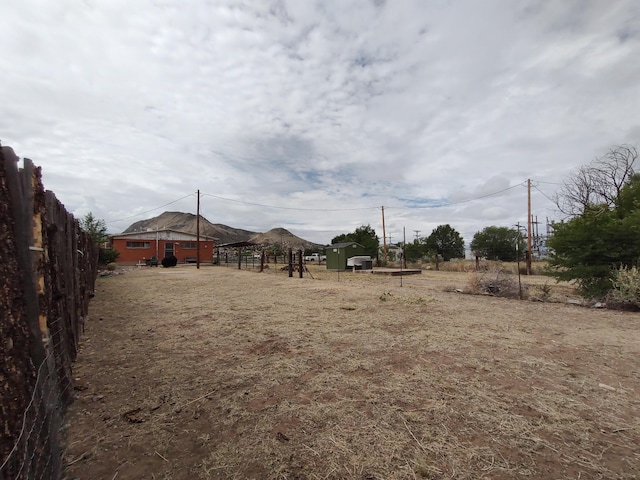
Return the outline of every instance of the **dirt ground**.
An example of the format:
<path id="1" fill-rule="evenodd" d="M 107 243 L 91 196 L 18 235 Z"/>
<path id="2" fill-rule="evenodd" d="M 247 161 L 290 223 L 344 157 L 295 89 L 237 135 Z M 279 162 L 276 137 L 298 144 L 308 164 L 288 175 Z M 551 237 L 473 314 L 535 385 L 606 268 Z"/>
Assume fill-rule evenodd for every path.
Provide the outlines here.
<path id="1" fill-rule="evenodd" d="M 563 303 L 522 301 L 454 292 L 468 287 L 469 274 L 431 271 L 401 278 L 368 274 L 328 272 L 317 265 L 302 279 L 273 268 L 263 273 L 213 266 L 169 268 L 130 268 L 98 279 L 79 359 L 75 367 L 77 399 L 67 415 L 66 479 L 442 479 L 639 479 L 640 470 L 640 314 L 567 305 L 570 288 L 551 285 L 553 297 Z M 533 277 L 523 281 L 540 285 L 548 280 Z"/>

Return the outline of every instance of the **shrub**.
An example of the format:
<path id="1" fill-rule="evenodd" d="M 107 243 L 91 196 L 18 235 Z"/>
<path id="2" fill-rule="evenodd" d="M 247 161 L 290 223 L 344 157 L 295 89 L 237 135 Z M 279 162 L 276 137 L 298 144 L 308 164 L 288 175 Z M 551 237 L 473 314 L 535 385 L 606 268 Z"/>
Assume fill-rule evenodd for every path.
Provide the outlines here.
<path id="1" fill-rule="evenodd" d="M 621 303 L 631 305 L 637 308 L 640 308 L 640 270 L 636 267 L 627 268 L 621 267 L 615 271 L 612 281 L 612 288 L 610 295 L 613 300 Z"/>
<path id="2" fill-rule="evenodd" d="M 498 268 L 493 271 L 484 273 L 480 272 L 475 272 L 470 275 L 469 284 L 471 293 L 478 294 L 488 294 L 501 297 L 516 298 L 520 297 L 520 291 L 518 281 L 509 274 L 505 273 L 503 269 Z"/>
<path id="3" fill-rule="evenodd" d="M 171 255 L 162 259 L 161 263 L 163 267 L 167 268 L 170 267 L 175 267 L 177 264 L 177 259 L 175 256 Z"/>
<path id="4" fill-rule="evenodd" d="M 380 295 L 379 300 L 382 301 L 386 301 L 392 297 L 393 295 L 389 292 L 384 292 Z"/>
<path id="5" fill-rule="evenodd" d="M 540 299 L 543 301 L 548 301 L 551 297 L 551 286 L 546 282 L 545 281 L 544 285 L 537 286 L 540 292 Z"/>
<path id="6" fill-rule="evenodd" d="M 116 263 L 112 262 L 111 262 L 106 265 L 106 269 L 109 271 L 113 271 L 115 270 L 117 266 Z"/>
<path id="7" fill-rule="evenodd" d="M 121 253 L 114 249 L 108 249 L 100 248 L 99 253 L 99 264 L 107 265 L 116 261 L 120 254 Z"/>

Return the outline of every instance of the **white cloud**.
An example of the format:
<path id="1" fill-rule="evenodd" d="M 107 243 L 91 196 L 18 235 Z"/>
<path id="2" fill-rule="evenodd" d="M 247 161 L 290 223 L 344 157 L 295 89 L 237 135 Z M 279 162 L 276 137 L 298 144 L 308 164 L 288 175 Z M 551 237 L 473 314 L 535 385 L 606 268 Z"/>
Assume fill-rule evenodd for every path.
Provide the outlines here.
<path id="1" fill-rule="evenodd" d="M 199 190 L 235 201 L 203 196 L 203 212 L 211 222 L 264 231 L 280 225 L 321 244 L 362 224 L 370 224 L 382 236 L 380 207 L 385 204 L 389 231 L 420 230 L 426 235 L 440 223 L 449 223 L 470 241 L 474 232 L 490 224 L 507 225 L 526 221 L 526 178 L 553 183 L 616 143 L 640 144 L 639 106 L 640 5 L 632 0 L 613 2 L 511 2 L 506 0 L 447 2 L 321 2 L 275 1 L 211 2 L 191 0 L 179 4 L 162 1 L 26 0 L 0 4 L 5 29 L 0 47 L 4 68 L 0 81 L 0 140 L 43 167 L 44 182 L 72 212 L 105 218 L 114 232 L 163 210 L 152 210 Z M 551 183 L 532 192 L 534 214 L 552 217 Z M 194 196 L 169 206 L 195 213 Z"/>

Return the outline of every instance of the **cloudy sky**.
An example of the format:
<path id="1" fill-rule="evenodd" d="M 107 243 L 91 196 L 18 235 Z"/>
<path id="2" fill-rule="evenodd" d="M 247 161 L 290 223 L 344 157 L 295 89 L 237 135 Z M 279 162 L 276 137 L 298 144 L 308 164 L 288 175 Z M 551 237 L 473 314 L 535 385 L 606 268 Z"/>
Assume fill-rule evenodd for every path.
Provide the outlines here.
<path id="1" fill-rule="evenodd" d="M 308 240 L 326 244 L 336 235 L 369 223 L 382 238 L 382 205 L 390 242 L 427 235 L 437 226 L 447 222 L 462 234 L 468 246 L 475 232 L 489 225 L 510 226 L 527 220 L 527 179 L 532 179 L 532 213 L 542 222 L 559 217 L 550 198 L 570 172 L 603 154 L 611 145 L 629 143 L 640 147 L 640 3 L 636 0 L 521 0 L 363 0 L 359 1 L 255 0 L 22 0 L 0 2 L 2 33 L 0 40 L 0 142 L 42 167 L 44 183 L 77 218 L 90 211 L 107 222 L 111 234 L 168 210 L 196 213 L 196 190 L 201 190 L 201 213 L 212 222 L 255 231 L 283 227 Z"/>

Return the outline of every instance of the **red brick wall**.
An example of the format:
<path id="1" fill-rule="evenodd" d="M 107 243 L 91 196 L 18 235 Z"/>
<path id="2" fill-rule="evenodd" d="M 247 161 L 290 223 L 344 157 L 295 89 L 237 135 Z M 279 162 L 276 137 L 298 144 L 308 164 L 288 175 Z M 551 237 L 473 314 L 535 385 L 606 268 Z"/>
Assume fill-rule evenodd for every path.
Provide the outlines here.
<path id="1" fill-rule="evenodd" d="M 145 260 L 155 256 L 161 261 L 164 256 L 165 248 L 165 243 L 174 243 L 174 254 L 178 260 L 178 263 L 185 263 L 188 258 L 195 258 L 197 254 L 196 248 L 183 248 L 183 244 L 188 243 L 195 243 L 195 241 L 167 241 L 162 239 L 158 240 L 158 253 L 156 253 L 156 240 L 140 240 L 133 238 L 114 238 L 112 247 L 120 253 L 116 263 L 125 264 L 135 264 L 139 262 L 144 263 Z M 211 262 L 214 245 L 212 241 L 200 240 L 200 262 Z M 149 248 L 126 248 L 127 242 L 149 242 Z"/>

